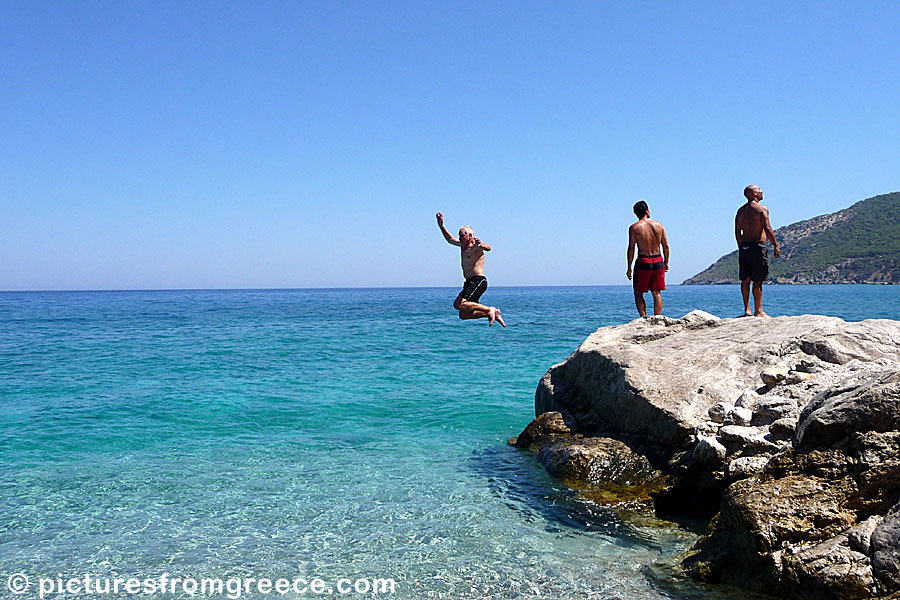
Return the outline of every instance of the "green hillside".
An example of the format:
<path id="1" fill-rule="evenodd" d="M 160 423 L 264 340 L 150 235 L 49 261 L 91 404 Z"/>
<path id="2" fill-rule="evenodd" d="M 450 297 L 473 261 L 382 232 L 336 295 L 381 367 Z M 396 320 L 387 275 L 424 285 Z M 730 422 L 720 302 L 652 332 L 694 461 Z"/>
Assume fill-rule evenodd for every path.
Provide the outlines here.
<path id="1" fill-rule="evenodd" d="M 770 283 L 900 283 L 900 191 L 868 198 L 838 212 L 820 216 L 777 229 L 775 233 L 781 248 L 781 257 L 775 260 L 770 248 Z M 683 282 L 685 285 L 739 283 L 737 250 L 721 258 L 708 268 Z"/>

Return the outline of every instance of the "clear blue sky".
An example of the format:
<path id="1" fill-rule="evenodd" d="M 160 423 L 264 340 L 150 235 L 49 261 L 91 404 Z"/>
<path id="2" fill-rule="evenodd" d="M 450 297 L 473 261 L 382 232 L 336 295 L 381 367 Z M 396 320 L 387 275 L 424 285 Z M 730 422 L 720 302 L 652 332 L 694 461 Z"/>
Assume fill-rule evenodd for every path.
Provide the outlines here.
<path id="1" fill-rule="evenodd" d="M 438 234 L 433 213 L 442 210 L 451 229 L 468 223 L 493 248 L 486 266 L 491 285 L 624 284 L 626 233 L 633 203 L 644 198 L 668 230 L 672 248 L 671 283 L 691 275 L 733 248 L 733 217 L 747 183 L 763 187 L 775 227 L 840 209 L 863 198 L 900 189 L 899 2 L 720 3 L 428 2 L 0 2 L 0 289 L 81 289 L 460 285 L 458 254 Z"/>

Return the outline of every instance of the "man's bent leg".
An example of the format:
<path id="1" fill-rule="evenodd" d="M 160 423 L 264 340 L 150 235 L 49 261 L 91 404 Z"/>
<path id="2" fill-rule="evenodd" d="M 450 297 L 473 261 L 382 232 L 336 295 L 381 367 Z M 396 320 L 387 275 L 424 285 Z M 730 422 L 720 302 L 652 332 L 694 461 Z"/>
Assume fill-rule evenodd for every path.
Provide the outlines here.
<path id="1" fill-rule="evenodd" d="M 465 304 L 460 308 L 459 313 L 460 319 L 475 319 L 489 317 L 490 315 L 490 309 L 487 307 L 481 307 L 481 305 L 477 308 L 472 307 L 471 304 Z"/>
<path id="2" fill-rule="evenodd" d="M 636 307 L 641 317 L 646 317 L 646 304 L 642 293 L 635 291 L 634 294 Z"/>
<path id="3" fill-rule="evenodd" d="M 741 281 L 741 289 L 744 306 L 744 316 L 750 316 L 752 315 L 749 304 L 750 300 L 750 290 L 751 280 L 748 276 L 747 278 Z"/>
<path id="4" fill-rule="evenodd" d="M 505 329 L 506 325 L 501 315 L 500 309 L 468 301 L 463 300 L 459 308 L 459 315 L 460 319 L 469 319 L 488 318 L 490 326 L 497 320 Z"/>
<path id="5" fill-rule="evenodd" d="M 474 302 L 465 300 L 463 300 L 460 306 L 460 310 L 465 309 L 481 313 L 481 312 L 485 313 L 485 317 L 489 311 L 491 307 Z"/>
<path id="6" fill-rule="evenodd" d="M 491 311 L 491 307 L 490 307 L 474 302 L 462 300 L 459 306 L 460 316 L 461 319 L 473 319 L 490 317 Z"/>
<path id="7" fill-rule="evenodd" d="M 763 311 L 762 306 L 763 286 L 763 282 L 753 282 L 753 292 L 754 300 L 755 316 L 764 317 L 768 317 L 768 315 Z"/>
<path id="8" fill-rule="evenodd" d="M 653 298 L 654 308 L 654 315 L 662 315 L 662 308 L 663 304 L 662 300 L 661 291 L 656 290 L 651 292 Z"/>

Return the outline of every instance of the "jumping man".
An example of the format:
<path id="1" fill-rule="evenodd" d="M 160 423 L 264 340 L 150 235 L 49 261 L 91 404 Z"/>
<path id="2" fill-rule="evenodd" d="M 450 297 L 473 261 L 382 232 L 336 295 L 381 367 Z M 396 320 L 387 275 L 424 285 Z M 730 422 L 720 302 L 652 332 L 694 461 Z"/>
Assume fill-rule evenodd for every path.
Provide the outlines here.
<path id="1" fill-rule="evenodd" d="M 650 211 L 645 201 L 638 201 L 632 209 L 639 220 L 629 227 L 629 238 L 627 254 L 628 266 L 626 276 L 631 281 L 635 245 L 638 249 L 638 257 L 634 267 L 633 287 L 636 306 L 641 317 L 646 317 L 646 305 L 643 295 L 646 291 L 651 291 L 654 303 L 654 315 L 660 315 L 662 311 L 662 302 L 661 291 L 665 289 L 665 273 L 669 268 L 669 248 L 666 232 L 661 223 L 650 219 Z M 660 254 L 660 247 L 665 257 Z"/>
<path id="2" fill-rule="evenodd" d="M 459 311 L 459 319 L 474 319 L 487 317 L 491 326 L 496 320 L 505 328 L 505 323 L 498 308 L 484 305 L 477 303 L 481 296 L 487 289 L 488 285 L 484 273 L 484 253 L 491 250 L 490 245 L 483 243 L 479 238 L 475 237 L 472 228 L 468 226 L 460 227 L 458 239 L 453 237 L 444 226 L 444 219 L 442 213 L 438 212 L 436 216 L 438 226 L 447 242 L 461 248 L 461 261 L 465 282 L 462 290 L 453 303 L 454 308 Z"/>

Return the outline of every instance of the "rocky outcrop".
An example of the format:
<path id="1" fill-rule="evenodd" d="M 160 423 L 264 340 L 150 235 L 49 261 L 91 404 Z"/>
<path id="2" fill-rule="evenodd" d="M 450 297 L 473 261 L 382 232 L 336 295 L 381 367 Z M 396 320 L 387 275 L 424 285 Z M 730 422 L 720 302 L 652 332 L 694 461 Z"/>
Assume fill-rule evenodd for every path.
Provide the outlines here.
<path id="1" fill-rule="evenodd" d="M 645 493 L 662 516 L 704 513 L 713 517 L 709 531 L 683 563 L 687 572 L 699 579 L 724 582 L 783 597 L 864 598 L 885 596 L 900 591 L 900 322 L 881 320 L 848 323 L 836 318 L 818 316 L 722 319 L 697 311 L 679 319 L 655 317 L 596 331 L 564 362 L 552 367 L 542 378 L 535 395 L 536 421 L 515 441 L 518 446 L 533 449 L 550 472 L 577 489 L 612 489 L 604 497 L 612 503 L 628 499 L 620 485 Z"/>
<path id="2" fill-rule="evenodd" d="M 768 459 L 758 474 L 730 486 L 722 498 L 721 510 L 710 535 L 699 543 L 694 554 L 685 561 L 689 572 L 702 579 L 730 581 L 756 591 L 824 598 L 868 598 L 900 590 L 897 572 L 900 549 L 900 532 L 892 520 L 900 500 L 900 371 L 887 370 L 855 375 L 839 387 L 821 392 L 804 408 L 790 449 Z"/>

